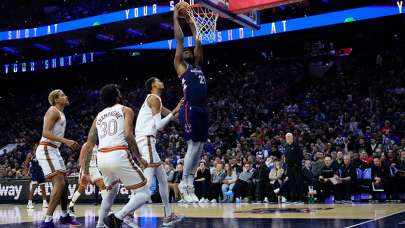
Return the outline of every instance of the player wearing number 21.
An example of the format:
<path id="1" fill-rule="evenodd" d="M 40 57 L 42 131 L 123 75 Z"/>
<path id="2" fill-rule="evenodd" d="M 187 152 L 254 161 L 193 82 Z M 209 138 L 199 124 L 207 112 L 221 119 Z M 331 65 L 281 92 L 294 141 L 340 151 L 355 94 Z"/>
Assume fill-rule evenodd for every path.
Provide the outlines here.
<path id="1" fill-rule="evenodd" d="M 174 60 L 174 64 L 178 77 L 182 82 L 183 93 L 184 97 L 184 103 L 179 113 L 179 121 L 183 129 L 185 140 L 187 143 L 187 151 L 184 160 L 183 178 L 179 185 L 179 189 L 185 202 L 199 202 L 194 192 L 194 176 L 202 154 L 203 146 L 207 139 L 208 135 L 208 121 L 207 100 L 207 85 L 205 77 L 202 71 L 203 57 L 203 50 L 201 42 L 197 37 L 196 27 L 193 21 L 185 12 L 188 4 L 180 3 L 176 5 L 174 12 L 174 33 L 176 41 L 176 51 Z M 190 26 L 196 45 L 194 50 L 184 50 L 184 35 L 179 22 L 179 18 L 184 18 Z"/>

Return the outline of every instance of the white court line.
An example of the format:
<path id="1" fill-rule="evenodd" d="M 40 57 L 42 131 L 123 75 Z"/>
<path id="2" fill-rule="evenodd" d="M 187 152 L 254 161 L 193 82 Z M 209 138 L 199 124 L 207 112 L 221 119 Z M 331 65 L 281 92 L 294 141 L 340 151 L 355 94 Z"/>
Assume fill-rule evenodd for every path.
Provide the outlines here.
<path id="1" fill-rule="evenodd" d="M 345 227 L 346 228 L 350 228 L 366 224 L 367 223 L 380 220 L 386 218 L 400 213 L 405 212 L 405 210 L 397 212 L 390 214 L 386 215 L 379 218 L 368 220 L 360 223 Z"/>

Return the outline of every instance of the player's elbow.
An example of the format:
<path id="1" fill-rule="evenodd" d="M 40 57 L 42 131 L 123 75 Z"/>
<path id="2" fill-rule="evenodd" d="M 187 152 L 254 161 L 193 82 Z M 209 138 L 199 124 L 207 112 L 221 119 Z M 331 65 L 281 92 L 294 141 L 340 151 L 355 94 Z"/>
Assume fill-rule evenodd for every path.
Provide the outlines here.
<path id="1" fill-rule="evenodd" d="M 50 139 L 48 138 L 50 138 L 52 133 L 48 130 L 43 130 L 42 135 L 42 137 Z"/>

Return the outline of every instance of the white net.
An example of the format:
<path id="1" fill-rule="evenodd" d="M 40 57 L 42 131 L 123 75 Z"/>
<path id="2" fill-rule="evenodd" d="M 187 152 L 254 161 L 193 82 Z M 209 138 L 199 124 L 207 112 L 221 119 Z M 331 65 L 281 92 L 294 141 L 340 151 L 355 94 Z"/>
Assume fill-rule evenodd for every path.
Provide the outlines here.
<path id="1" fill-rule="evenodd" d="M 196 27 L 197 35 L 197 39 L 202 40 L 200 41 L 206 40 L 210 42 L 214 41 L 216 37 L 216 31 L 217 21 L 219 17 L 219 13 L 216 12 L 210 9 L 203 6 L 197 6 L 199 7 L 193 6 L 195 7 L 190 7 L 188 11 L 188 15 L 190 16 L 194 23 Z"/>

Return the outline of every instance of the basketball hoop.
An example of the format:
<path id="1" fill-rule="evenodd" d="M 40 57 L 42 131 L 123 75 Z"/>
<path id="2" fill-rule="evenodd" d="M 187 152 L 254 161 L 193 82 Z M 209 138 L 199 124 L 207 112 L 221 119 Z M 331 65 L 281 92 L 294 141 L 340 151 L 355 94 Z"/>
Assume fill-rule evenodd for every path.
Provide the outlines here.
<path id="1" fill-rule="evenodd" d="M 206 40 L 210 42 L 215 41 L 216 36 L 215 31 L 216 33 L 217 21 L 219 17 L 219 13 L 212 10 L 199 4 L 195 4 L 191 6 L 190 5 L 188 12 L 187 12 L 190 17 L 192 20 L 196 28 L 197 33 L 195 38 L 201 41 Z"/>

